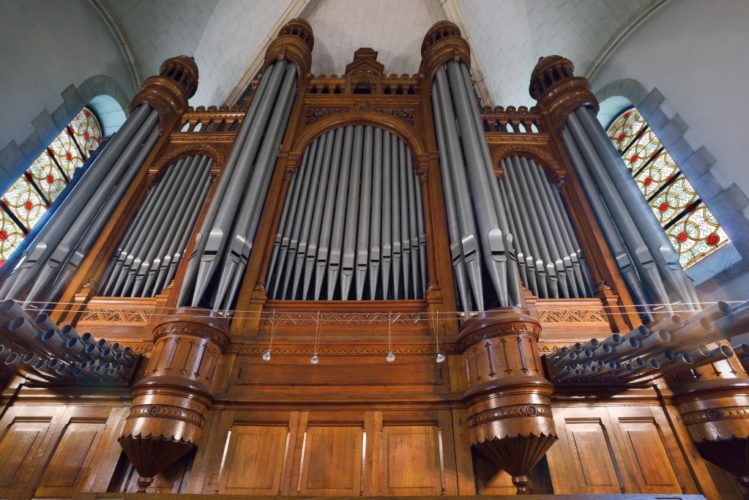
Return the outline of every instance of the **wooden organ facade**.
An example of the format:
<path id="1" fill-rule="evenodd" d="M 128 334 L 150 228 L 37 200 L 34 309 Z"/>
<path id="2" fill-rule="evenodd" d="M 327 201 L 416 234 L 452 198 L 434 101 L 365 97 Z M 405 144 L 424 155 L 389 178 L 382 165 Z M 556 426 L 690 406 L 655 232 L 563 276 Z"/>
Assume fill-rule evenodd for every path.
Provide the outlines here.
<path id="1" fill-rule="evenodd" d="M 91 169 L 91 183 L 82 178 L 67 214 L 62 208 L 49 224 L 62 229 L 44 232 L 1 284 L 0 377 L 4 384 L 0 419 L 0 498 L 118 498 L 137 491 L 158 495 L 365 496 L 515 495 L 670 494 L 674 497 L 741 498 L 749 477 L 749 377 L 727 340 L 749 330 L 746 304 L 700 307 L 694 289 L 642 220 L 634 220 L 624 184 L 609 168 L 613 162 L 589 118 L 598 106 L 585 78 L 575 77 L 569 60 L 555 56 L 540 59 L 529 84 L 537 107 L 479 109 L 470 83 L 470 49 L 455 25 L 439 22 L 425 36 L 418 75 L 388 75 L 373 49 L 360 48 L 342 76 L 310 75 L 314 31 L 304 20 L 286 24 L 266 52 L 265 70 L 251 98 L 234 107 L 188 108 L 187 101 L 199 84 L 195 62 L 184 56 L 168 59 L 131 102 L 131 117 Z"/>

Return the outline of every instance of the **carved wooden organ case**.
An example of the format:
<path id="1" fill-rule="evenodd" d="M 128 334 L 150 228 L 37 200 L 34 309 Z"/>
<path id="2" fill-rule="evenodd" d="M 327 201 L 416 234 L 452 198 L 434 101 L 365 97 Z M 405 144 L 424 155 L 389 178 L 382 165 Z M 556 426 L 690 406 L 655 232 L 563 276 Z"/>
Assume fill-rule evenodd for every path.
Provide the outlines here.
<path id="1" fill-rule="evenodd" d="M 40 237 L 2 285 L 2 353 L 7 389 L 0 431 L 0 495 L 40 498 L 120 491 L 241 495 L 452 495 L 535 493 L 700 493 L 712 499 L 740 495 L 737 481 L 718 465 L 746 482 L 748 463 L 727 458 L 747 453 L 747 373 L 725 340 L 749 330 L 746 305 L 698 308 L 694 289 L 642 217 L 593 117 L 598 105 L 585 79 L 574 76 L 571 62 L 556 55 L 539 60 L 529 83 L 537 107 L 479 109 L 470 79 L 470 50 L 455 24 L 439 22 L 425 36 L 418 75 L 387 75 L 373 48 L 358 49 L 343 76 L 311 75 L 313 30 L 305 21 L 295 20 L 284 26 L 266 53 L 264 69 L 250 97 L 234 107 L 187 107 L 199 83 L 195 61 L 183 56 L 167 60 L 132 101 L 130 118 L 86 175 L 69 203 L 50 223 L 68 225 Z"/>

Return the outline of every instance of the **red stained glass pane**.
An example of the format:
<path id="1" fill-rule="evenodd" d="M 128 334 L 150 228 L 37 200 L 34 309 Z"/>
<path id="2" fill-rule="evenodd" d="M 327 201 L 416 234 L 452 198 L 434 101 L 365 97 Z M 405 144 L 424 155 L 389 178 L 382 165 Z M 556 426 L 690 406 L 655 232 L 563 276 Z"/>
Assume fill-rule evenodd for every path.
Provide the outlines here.
<path id="1" fill-rule="evenodd" d="M 622 153 L 626 148 L 643 128 L 646 124 L 644 120 L 636 109 L 632 108 L 621 114 L 610 126 L 608 130 L 608 134 L 618 151 Z"/>
<path id="2" fill-rule="evenodd" d="M 645 197 L 649 198 L 671 179 L 678 171 L 676 164 L 668 153 L 663 149 L 659 155 L 645 168 L 641 172 L 634 177 L 640 189 Z"/>
<path id="3" fill-rule="evenodd" d="M 650 130 L 646 130 L 627 151 L 623 153 L 623 159 L 626 166 L 633 172 L 638 172 L 644 164 L 648 162 L 657 152 L 661 148 L 661 144 L 656 135 Z"/>
<path id="4" fill-rule="evenodd" d="M 0 210 L 0 266 L 4 264 L 13 252 L 20 244 L 23 241 L 24 235 L 23 231 L 17 225 L 3 210 Z"/>
<path id="5" fill-rule="evenodd" d="M 28 180 L 22 175 L 3 196 L 3 200 L 13 214 L 17 217 L 27 230 L 31 230 L 46 211 L 47 207 L 44 201 Z"/>
<path id="6" fill-rule="evenodd" d="M 103 140 L 103 136 L 101 128 L 94 114 L 87 108 L 83 108 L 71 122 L 70 125 L 78 145 L 88 154 L 92 151 L 96 150 L 99 145 Z"/>
<path id="7" fill-rule="evenodd" d="M 683 212 L 692 203 L 696 200 L 698 196 L 694 189 L 687 179 L 683 176 L 679 176 L 676 180 L 657 196 L 651 200 L 650 205 L 661 225 L 664 226 Z"/>
<path id="8" fill-rule="evenodd" d="M 47 154 L 43 152 L 29 168 L 28 171 L 31 175 L 36 185 L 48 199 L 51 204 L 67 185 L 67 184 L 60 171 L 54 163 L 51 157 Z"/>
<path id="9" fill-rule="evenodd" d="M 83 165 L 83 160 L 78 150 L 67 131 L 63 130 L 53 141 L 50 145 L 50 147 L 58 163 L 69 178 L 72 178 L 76 169 Z"/>
<path id="10" fill-rule="evenodd" d="M 724 230 L 720 227 L 711 211 L 702 202 L 692 212 L 672 226 L 667 233 L 674 247 L 679 255 L 681 265 L 686 268 L 692 265 L 724 245 L 730 241 Z"/>

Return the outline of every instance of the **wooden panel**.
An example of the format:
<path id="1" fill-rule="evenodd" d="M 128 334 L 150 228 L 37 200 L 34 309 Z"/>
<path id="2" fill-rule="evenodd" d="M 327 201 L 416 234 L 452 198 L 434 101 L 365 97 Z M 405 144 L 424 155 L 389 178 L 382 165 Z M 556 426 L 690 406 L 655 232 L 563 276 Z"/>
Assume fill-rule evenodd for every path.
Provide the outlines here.
<path id="1" fill-rule="evenodd" d="M 309 364 L 308 356 L 296 362 L 283 362 L 263 363 L 255 359 L 249 361 L 238 359 L 236 386 L 259 385 L 264 387 L 276 385 L 312 386 L 316 385 L 339 386 L 375 385 L 402 386 L 425 385 L 440 385 L 444 383 L 442 366 L 433 362 L 432 358 L 421 357 L 412 361 L 408 357 L 399 355 L 398 364 L 387 365 L 383 363 L 384 355 L 370 360 L 364 359 L 349 362 L 336 360 L 313 366 Z"/>
<path id="2" fill-rule="evenodd" d="M 220 488 L 221 493 L 253 495 L 258 494 L 275 495 L 281 493 L 281 479 L 288 451 L 289 429 L 287 425 L 237 425 L 232 428 L 224 466 L 222 470 L 222 478 Z"/>
<path id="3" fill-rule="evenodd" d="M 611 452 L 610 439 L 602 422 L 598 419 L 564 419 L 564 430 L 567 449 L 562 452 L 568 461 L 568 465 L 575 471 L 575 483 L 562 486 L 566 491 L 556 491 L 559 489 L 555 483 L 555 491 L 559 493 L 621 493 L 621 486 L 617 475 L 615 462 Z"/>
<path id="4" fill-rule="evenodd" d="M 11 487 L 17 479 L 26 474 L 20 474 L 22 465 L 26 467 L 28 461 L 32 459 L 34 454 L 49 426 L 48 422 L 31 422 L 17 421 L 12 423 L 0 442 L 0 479 L 0 492 L 5 493 L 5 489 Z"/>
<path id="5" fill-rule="evenodd" d="M 360 495 L 362 483 L 362 468 L 363 460 L 362 455 L 364 435 L 362 426 L 309 426 L 303 438 L 301 468 L 298 490 L 301 495 Z"/>
<path id="6" fill-rule="evenodd" d="M 627 464 L 627 471 L 637 474 L 638 484 L 638 492 L 645 493 L 671 493 L 680 492 L 681 488 L 674 472 L 672 464 L 665 449 L 662 437 L 653 419 L 638 421 L 620 421 L 619 428 L 623 438 L 623 446 L 626 451 L 631 463 Z"/>
<path id="7" fill-rule="evenodd" d="M 80 483 L 85 476 L 96 448 L 96 444 L 104 427 L 104 422 L 71 422 L 65 429 L 64 433 L 43 475 L 37 495 L 57 495 L 62 496 L 71 495 L 77 490 Z"/>
<path id="8" fill-rule="evenodd" d="M 441 455 L 442 449 L 438 427 L 429 425 L 385 425 L 382 430 L 382 438 L 380 450 L 381 493 L 391 495 L 440 495 L 443 489 L 444 479 L 444 459 Z"/>

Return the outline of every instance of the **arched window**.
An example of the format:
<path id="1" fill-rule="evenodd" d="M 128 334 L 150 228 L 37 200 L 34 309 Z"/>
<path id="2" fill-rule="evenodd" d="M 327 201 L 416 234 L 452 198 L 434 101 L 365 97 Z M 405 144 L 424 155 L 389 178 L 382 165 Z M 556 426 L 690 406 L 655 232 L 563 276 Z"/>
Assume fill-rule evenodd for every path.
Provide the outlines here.
<path id="1" fill-rule="evenodd" d="M 729 239 L 709 209 L 702 201 L 690 182 L 682 173 L 673 159 L 646 121 L 634 106 L 624 110 L 615 117 L 608 128 L 608 135 L 633 176 L 639 188 L 678 254 L 682 267 L 687 268 L 728 243 Z"/>
<path id="2" fill-rule="evenodd" d="M 0 265 L 4 264 L 8 258 L 39 221 L 50 206 L 71 181 L 77 169 L 83 165 L 92 151 L 96 150 L 103 139 L 101 126 L 91 110 L 84 107 L 36 159 L 23 175 L 17 179 L 0 200 Z"/>

